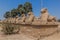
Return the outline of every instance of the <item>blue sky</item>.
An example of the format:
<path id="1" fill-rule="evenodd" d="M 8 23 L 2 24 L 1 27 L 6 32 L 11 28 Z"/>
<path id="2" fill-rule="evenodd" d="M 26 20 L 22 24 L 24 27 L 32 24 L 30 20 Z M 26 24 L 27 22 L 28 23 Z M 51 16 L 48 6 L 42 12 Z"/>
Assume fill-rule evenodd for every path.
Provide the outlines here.
<path id="1" fill-rule="evenodd" d="M 9 11 L 13 9 L 13 8 L 17 8 L 19 4 L 25 4 L 23 3 L 28 2 L 32 3 L 33 8 L 33 12 L 35 16 L 40 16 L 40 12 L 41 8 L 45 7 L 46 8 L 47 8 L 50 14 L 51 15 L 56 16 L 59 20 L 60 16 L 60 0 L 0 0 L 0 19 L 4 19 L 3 15 L 4 15 L 6 11 Z M 44 6 L 41 6 L 41 1 L 44 3 L 42 5 Z"/>

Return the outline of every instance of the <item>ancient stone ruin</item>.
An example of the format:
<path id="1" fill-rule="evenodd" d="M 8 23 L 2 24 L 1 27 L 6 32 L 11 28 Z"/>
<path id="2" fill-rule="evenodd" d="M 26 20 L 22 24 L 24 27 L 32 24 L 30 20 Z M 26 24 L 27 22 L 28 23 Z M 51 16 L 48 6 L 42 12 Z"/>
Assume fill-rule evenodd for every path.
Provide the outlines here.
<path id="1" fill-rule="evenodd" d="M 42 36 L 46 36 L 51 35 L 57 31 L 57 29 L 58 25 L 55 17 L 50 15 L 49 14 L 48 10 L 45 8 L 44 7 L 41 11 L 41 14 L 39 18 L 36 18 L 33 13 L 34 12 L 29 12 L 27 17 L 26 15 L 25 17 L 25 14 L 21 14 L 23 15 L 20 17 L 17 16 L 16 18 L 11 18 L 3 20 L 2 22 L 7 23 L 5 22 L 10 23 L 19 24 L 20 26 L 20 32 L 27 35 L 38 38 L 38 37 Z"/>

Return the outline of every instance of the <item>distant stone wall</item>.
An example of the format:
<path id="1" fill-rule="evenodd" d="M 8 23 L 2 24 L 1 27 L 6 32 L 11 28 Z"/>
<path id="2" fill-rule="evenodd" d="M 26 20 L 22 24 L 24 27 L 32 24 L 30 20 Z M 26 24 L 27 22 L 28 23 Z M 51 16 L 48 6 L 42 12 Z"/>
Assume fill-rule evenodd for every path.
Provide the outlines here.
<path id="1" fill-rule="evenodd" d="M 21 25 L 20 28 L 20 32 L 21 32 L 27 35 L 38 38 L 39 36 L 50 35 L 57 31 L 57 29 L 58 25 L 37 25 L 39 26 L 35 25 Z"/>

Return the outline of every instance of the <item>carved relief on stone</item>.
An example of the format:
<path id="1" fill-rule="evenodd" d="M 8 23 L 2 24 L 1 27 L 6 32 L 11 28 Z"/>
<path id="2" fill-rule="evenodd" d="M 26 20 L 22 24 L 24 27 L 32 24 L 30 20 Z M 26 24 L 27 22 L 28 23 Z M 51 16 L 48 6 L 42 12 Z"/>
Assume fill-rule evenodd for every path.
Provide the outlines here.
<path id="1" fill-rule="evenodd" d="M 27 17 L 25 21 L 25 23 L 32 23 L 34 19 L 34 16 L 32 12 L 29 12 Z"/>

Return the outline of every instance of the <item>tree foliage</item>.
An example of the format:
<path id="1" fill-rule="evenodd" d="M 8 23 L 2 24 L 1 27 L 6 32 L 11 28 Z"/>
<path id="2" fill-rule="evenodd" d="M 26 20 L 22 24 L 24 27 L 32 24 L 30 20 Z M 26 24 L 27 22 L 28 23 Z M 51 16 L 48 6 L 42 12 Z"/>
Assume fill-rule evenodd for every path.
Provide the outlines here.
<path id="1" fill-rule="evenodd" d="M 16 17 L 18 14 L 17 9 L 12 9 L 11 12 L 11 17 Z"/>
<path id="2" fill-rule="evenodd" d="M 21 14 L 25 13 L 25 11 L 24 6 L 20 4 L 18 7 L 18 12 Z"/>
<path id="3" fill-rule="evenodd" d="M 27 15 L 28 12 L 32 12 L 32 4 L 28 2 L 24 3 L 24 5 L 21 4 L 17 6 L 19 7 L 15 9 L 13 9 L 9 12 L 6 12 L 4 15 L 5 18 L 13 17 L 20 16 L 23 14 Z"/>
<path id="4" fill-rule="evenodd" d="M 5 18 L 9 18 L 10 16 L 10 12 L 8 10 L 4 15 Z"/>
<path id="5" fill-rule="evenodd" d="M 28 2 L 27 1 L 24 5 L 25 9 L 27 13 L 30 12 L 32 12 L 32 4 Z"/>

